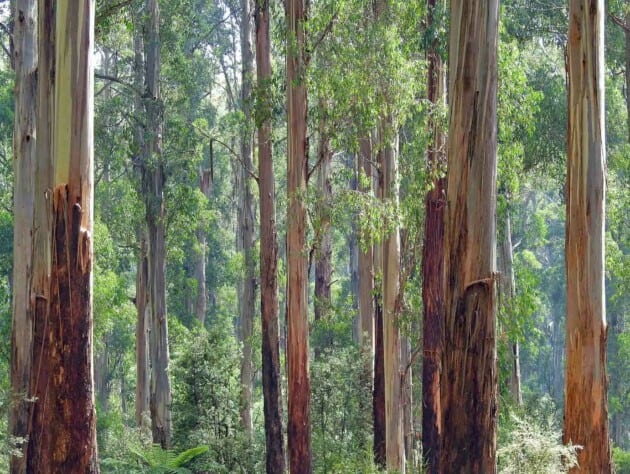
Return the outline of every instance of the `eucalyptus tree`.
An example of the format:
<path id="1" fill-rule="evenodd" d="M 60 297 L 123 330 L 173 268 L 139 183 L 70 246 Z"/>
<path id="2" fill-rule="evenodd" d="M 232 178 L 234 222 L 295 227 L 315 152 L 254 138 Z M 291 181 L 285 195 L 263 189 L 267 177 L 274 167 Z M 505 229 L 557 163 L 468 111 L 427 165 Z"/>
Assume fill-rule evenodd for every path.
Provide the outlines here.
<path id="1" fill-rule="evenodd" d="M 90 0 L 78 2 L 41 0 L 38 5 L 38 47 L 39 59 L 38 106 L 33 226 L 37 229 L 33 243 L 33 269 L 30 308 L 33 319 L 33 358 L 30 377 L 29 397 L 34 401 L 30 416 L 25 464 L 25 472 L 98 473 L 92 368 L 93 164 L 93 82 L 94 2 Z"/>
<path id="2" fill-rule="evenodd" d="M 28 431 L 30 404 L 28 400 L 29 386 L 29 378 L 31 373 L 33 316 L 30 301 L 30 278 L 33 262 L 32 258 L 33 252 L 31 241 L 23 237 L 31 234 L 33 227 L 34 202 L 35 198 L 34 179 L 36 160 L 37 78 L 37 35 L 36 0 L 20 0 L 15 3 L 15 15 L 13 31 L 13 46 L 15 77 L 14 101 L 15 105 L 14 142 L 14 200 L 13 293 L 12 297 L 13 311 L 11 343 L 11 378 L 12 402 L 9 420 L 9 432 L 15 439 L 24 441 Z M 11 473 L 24 473 L 26 459 L 23 451 L 21 456 L 11 456 Z"/>
<path id="3" fill-rule="evenodd" d="M 578 453 L 580 470 L 605 473 L 612 471 L 608 431 L 607 381 L 606 368 L 606 339 L 607 335 L 604 282 L 605 165 L 606 156 L 604 70 L 604 23 L 605 9 L 603 1 L 570 0 L 569 31 L 567 50 L 568 96 L 568 118 L 566 241 L 567 308 L 566 347 L 567 353 L 565 391 L 564 440 L 584 447 Z"/>
<path id="4" fill-rule="evenodd" d="M 441 56 L 438 31 L 439 21 L 445 9 L 445 1 L 428 0 L 427 23 L 432 39 L 427 52 L 428 60 L 427 97 L 431 103 L 430 120 L 432 136 L 427 152 L 427 169 L 431 182 L 431 188 L 426 197 L 425 204 L 424 240 L 422 262 L 423 331 L 422 402 L 422 450 L 425 463 L 429 472 L 436 474 L 439 470 L 440 448 L 442 426 L 440 404 L 440 371 L 442 352 L 442 335 L 444 328 L 444 318 L 443 295 L 444 291 L 443 270 L 443 257 L 444 217 L 446 186 L 445 169 L 445 134 L 440 122 L 440 112 L 445 106 L 445 70 Z"/>
<path id="5" fill-rule="evenodd" d="M 444 260 L 445 282 L 445 335 L 442 360 L 441 397 L 443 432 L 440 457 L 440 468 L 460 472 L 496 472 L 497 375 L 495 254 L 496 250 L 495 197 L 497 158 L 497 88 L 498 0 L 482 1 L 452 0 L 451 5 L 449 56 L 449 111 L 447 207 L 445 213 L 445 256 Z"/>
<path id="6" fill-rule="evenodd" d="M 287 115 L 288 132 L 287 145 L 287 272 L 287 316 L 288 430 L 289 467 L 292 473 L 312 473 L 310 422 L 309 332 L 308 323 L 308 281 L 306 251 L 306 204 L 308 153 L 307 122 L 308 107 L 306 78 L 308 63 L 306 20 L 310 0 L 287 0 L 285 5 L 287 26 L 286 51 Z"/>

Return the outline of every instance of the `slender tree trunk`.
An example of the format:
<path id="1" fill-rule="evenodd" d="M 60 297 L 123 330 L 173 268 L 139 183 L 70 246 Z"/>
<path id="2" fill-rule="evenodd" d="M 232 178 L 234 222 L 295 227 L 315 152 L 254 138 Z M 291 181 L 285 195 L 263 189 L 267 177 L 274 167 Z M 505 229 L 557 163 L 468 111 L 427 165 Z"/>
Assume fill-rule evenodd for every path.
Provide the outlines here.
<path id="1" fill-rule="evenodd" d="M 411 365 L 411 345 L 408 337 L 401 337 L 401 364 L 400 368 L 401 378 L 401 395 L 402 423 L 403 445 L 405 458 L 405 462 L 412 467 L 416 465 L 414 457 L 414 444 L 413 413 L 413 373 Z"/>
<path id="2" fill-rule="evenodd" d="M 515 296 L 515 280 L 511 231 L 511 220 L 509 211 L 506 211 L 506 215 L 504 221 L 503 237 L 498 255 L 498 267 L 500 275 L 499 283 L 500 298 L 501 306 L 508 311 L 507 317 L 515 317 L 510 312 L 513 305 L 511 302 Z M 510 359 L 511 366 L 509 386 L 515 404 L 519 406 L 522 405 L 520 366 L 520 350 L 518 341 L 509 342 L 511 361 Z"/>
<path id="3" fill-rule="evenodd" d="M 203 325 L 205 321 L 207 310 L 206 264 L 207 252 L 207 237 L 204 223 L 201 223 L 197 229 L 196 234 L 198 250 L 195 256 L 194 269 L 194 276 L 197 286 L 194 311 L 196 319 Z M 200 190 L 207 200 L 211 199 L 212 191 L 212 180 L 211 171 L 206 169 L 201 169 L 199 174 Z"/>
<path id="4" fill-rule="evenodd" d="M 160 15 L 158 0 L 147 0 L 144 32 L 145 60 L 145 91 L 143 99 L 146 117 L 142 171 L 142 185 L 146 211 L 146 219 L 148 234 L 148 282 L 150 313 L 151 319 L 149 341 L 149 351 L 151 364 L 150 379 L 150 406 L 153 441 L 167 449 L 171 444 L 171 392 L 168 368 L 169 363 L 168 328 L 166 297 L 166 255 L 164 187 L 166 178 L 162 153 L 163 115 L 163 105 L 159 86 L 161 62 L 160 55 Z"/>
<path id="5" fill-rule="evenodd" d="M 608 425 L 606 361 L 606 340 L 607 336 L 604 281 L 605 163 L 604 19 L 606 14 L 603 0 L 570 0 L 569 19 L 570 17 L 567 57 L 568 77 L 568 127 L 566 237 L 567 307 L 566 332 L 567 357 L 565 387 L 564 441 L 584 446 L 578 453 L 579 472 L 611 473 L 611 464 Z"/>
<path id="6" fill-rule="evenodd" d="M 445 334 L 440 385 L 443 431 L 441 451 L 441 468 L 453 472 L 496 473 L 497 372 L 496 329 L 496 227 L 495 218 L 496 196 L 497 125 L 496 110 L 497 78 L 498 0 L 451 0 L 449 91 L 450 124 L 448 142 L 448 188 L 445 227 L 445 279 Z"/>
<path id="7" fill-rule="evenodd" d="M 332 187 L 330 178 L 332 151 L 329 138 L 326 131 L 325 117 L 320 119 L 319 141 L 317 178 L 318 200 L 317 206 L 318 220 L 316 232 L 318 236 L 318 247 L 315 252 L 315 283 L 314 314 L 316 322 L 324 319 L 330 314 L 331 306 L 332 256 L 332 235 L 330 218 L 332 194 Z M 320 101 L 320 108 L 325 116 L 325 101 Z M 330 346 L 333 342 L 328 336 L 325 341 L 325 346 Z"/>
<path id="8" fill-rule="evenodd" d="M 625 38 L 625 89 L 626 89 L 625 93 L 627 116 L 627 122 L 629 138 L 628 139 L 630 143 L 630 11 L 627 11 L 625 18 L 625 26 L 624 30 Z"/>
<path id="9" fill-rule="evenodd" d="M 400 253 L 400 237 L 397 223 L 390 234 L 384 236 L 383 247 L 383 336 L 385 399 L 386 429 L 386 461 L 387 469 L 405 472 L 405 464 L 402 411 L 401 362 L 401 348 L 400 333 L 397 320 L 399 313 Z M 397 139 L 395 143 L 386 143 L 382 141 L 383 149 L 381 153 L 381 168 L 383 175 L 383 199 L 391 202 L 396 216 L 398 211 L 398 184 Z M 381 136 L 394 132 L 392 119 L 386 119 Z"/>
<path id="10" fill-rule="evenodd" d="M 423 461 L 429 474 L 437 474 L 439 470 L 440 448 L 442 429 L 440 398 L 440 380 L 444 323 L 444 269 L 443 265 L 444 253 L 444 215 L 446 192 L 446 180 L 442 174 L 446 159 L 445 148 L 445 134 L 440 126 L 438 110 L 445 106 L 444 69 L 439 52 L 439 45 L 436 40 L 429 45 L 428 58 L 428 98 L 433 107 L 430 125 L 432 132 L 432 140 L 427 150 L 427 168 L 432 186 L 425 199 L 425 222 L 422 264 L 423 284 L 423 309 L 422 414 L 422 443 Z M 435 29 L 438 13 L 446 4 L 441 0 L 428 0 L 428 27 Z"/>
<path id="11" fill-rule="evenodd" d="M 33 361 L 30 379 L 30 396 L 35 400 L 29 423 L 28 449 L 25 459 L 25 472 L 50 473 L 98 473 L 93 380 L 92 302 L 93 160 L 93 87 L 94 2 L 90 0 L 76 2 L 41 0 L 39 4 L 39 103 L 34 227 L 37 231 L 34 242 L 31 310 L 34 315 Z"/>
<path id="12" fill-rule="evenodd" d="M 369 244 L 371 237 L 366 235 L 359 235 L 358 271 L 359 289 L 358 295 L 360 328 L 360 335 L 359 342 L 362 348 L 367 351 L 371 374 L 373 370 L 375 346 L 374 311 L 374 247 Z M 365 135 L 360 142 L 359 165 L 360 177 L 359 182 L 364 183 L 359 186 L 361 191 L 367 194 L 371 193 L 372 169 L 372 149 L 370 137 Z"/>
<path id="13" fill-rule="evenodd" d="M 36 150 L 37 92 L 37 35 L 36 0 L 17 0 L 15 4 L 13 38 L 13 57 L 15 72 L 15 90 L 14 94 L 15 116 L 13 149 L 14 153 L 14 216 L 12 309 L 13 313 L 11 344 L 11 381 L 12 399 L 9 416 L 9 432 L 14 438 L 24 439 L 28 432 L 28 424 L 30 409 L 32 405 L 29 401 L 29 378 L 32 370 L 33 330 L 33 315 L 30 301 L 31 283 L 33 268 L 33 252 L 31 240 L 24 237 L 32 235 L 34 214 Z M 12 456 L 10 470 L 12 474 L 24 473 L 26 459 L 24 449 L 27 445 L 23 442 L 18 446 L 23 456 Z"/>
<path id="14" fill-rule="evenodd" d="M 374 460 L 376 465 L 383 469 L 386 469 L 386 415 L 385 392 L 385 368 L 384 335 L 383 304 L 382 292 L 383 270 L 383 246 L 378 242 L 374 247 L 374 262 L 375 284 L 374 288 L 375 328 L 375 348 L 374 371 L 373 400 L 373 416 Z M 374 181 L 375 194 L 378 199 L 383 199 L 383 174 L 380 167 Z"/>
<path id="15" fill-rule="evenodd" d="M 282 420 L 282 398 L 280 370 L 278 280 L 277 269 L 278 249 L 276 225 L 275 196 L 275 185 L 273 169 L 271 104 L 268 99 L 272 76 L 271 61 L 271 50 L 269 25 L 270 19 L 269 0 L 257 0 L 255 11 L 256 33 L 256 56 L 258 91 L 262 101 L 260 109 L 263 115 L 259 117 L 258 140 L 259 154 L 258 159 L 260 191 L 260 251 L 262 338 L 262 381 L 263 385 L 266 453 L 266 473 L 271 474 L 283 474 L 286 466 Z"/>
<path id="16" fill-rule="evenodd" d="M 253 437 L 252 410 L 253 376 L 254 370 L 252 358 L 252 343 L 255 301 L 255 285 L 256 281 L 254 255 L 255 236 L 254 229 L 254 204 L 249 175 L 253 168 L 251 127 L 252 117 L 250 102 L 251 98 L 253 74 L 253 55 L 251 42 L 252 26 L 251 22 L 252 16 L 250 0 L 241 0 L 241 19 L 240 24 L 242 67 L 241 88 L 241 105 L 245 120 L 241 140 L 241 158 L 243 162 L 240 168 L 240 188 L 241 205 L 239 211 L 239 233 L 240 245 L 244 260 L 244 275 L 241 284 L 242 293 L 240 300 L 241 333 L 243 344 L 243 353 L 241 369 L 241 424 L 248 437 Z"/>
<path id="17" fill-rule="evenodd" d="M 288 200 L 287 213 L 287 271 L 288 275 L 287 296 L 287 318 L 288 330 L 287 353 L 288 375 L 288 441 L 290 468 L 292 474 L 312 473 L 310 409 L 309 338 L 307 308 L 308 304 L 307 285 L 308 281 L 306 251 L 306 204 L 308 155 L 307 120 L 308 107 L 306 81 L 307 58 L 305 21 L 307 17 L 308 0 L 286 0 L 287 33 L 287 64 L 287 106 L 288 140 L 287 189 Z"/>
<path id="18" fill-rule="evenodd" d="M 149 390 L 150 382 L 149 359 L 149 347 L 148 342 L 151 317 L 150 308 L 148 297 L 148 267 L 146 239 L 144 236 L 144 231 L 139 231 L 140 249 L 139 253 L 136 277 L 136 295 L 135 299 L 137 312 L 136 327 L 136 382 L 135 415 L 136 423 L 138 427 L 142 427 L 146 424 L 145 420 L 149 420 L 150 400 Z"/>

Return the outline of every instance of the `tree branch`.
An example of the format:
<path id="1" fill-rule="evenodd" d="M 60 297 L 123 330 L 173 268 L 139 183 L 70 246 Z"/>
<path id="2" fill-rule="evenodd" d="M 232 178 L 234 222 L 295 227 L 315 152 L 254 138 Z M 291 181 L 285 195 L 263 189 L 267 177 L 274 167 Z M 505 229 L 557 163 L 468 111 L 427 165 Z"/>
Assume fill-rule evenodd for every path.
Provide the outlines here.
<path id="1" fill-rule="evenodd" d="M 121 1 L 103 9 L 103 10 L 96 15 L 96 19 L 95 24 L 97 24 L 107 17 L 112 15 L 123 8 L 131 4 L 134 0 L 123 0 Z"/>
<path id="2" fill-rule="evenodd" d="M 94 72 L 95 78 L 120 84 L 141 96 L 143 92 L 139 90 L 133 85 L 117 77 L 111 76 L 97 72 Z"/>
<path id="3" fill-rule="evenodd" d="M 612 22 L 623 29 L 626 32 L 630 32 L 630 25 L 628 25 L 620 18 L 613 14 L 609 12 L 608 15 Z"/>

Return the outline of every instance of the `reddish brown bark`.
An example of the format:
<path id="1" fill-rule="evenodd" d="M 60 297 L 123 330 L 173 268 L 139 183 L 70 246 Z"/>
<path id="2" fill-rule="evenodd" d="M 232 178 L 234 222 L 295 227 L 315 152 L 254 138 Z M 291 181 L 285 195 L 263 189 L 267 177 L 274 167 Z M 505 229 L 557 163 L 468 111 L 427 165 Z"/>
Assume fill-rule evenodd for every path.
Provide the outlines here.
<path id="1" fill-rule="evenodd" d="M 287 91 L 288 154 L 287 161 L 287 195 L 288 199 L 287 214 L 287 326 L 288 404 L 288 441 L 290 469 L 292 474 L 312 472 L 310 409 L 309 340 L 308 314 L 306 239 L 306 186 L 308 161 L 307 114 L 308 107 L 306 81 L 307 56 L 305 23 L 307 16 L 308 0 L 286 0 L 287 35 Z"/>
<path id="2" fill-rule="evenodd" d="M 92 359 L 92 312 L 93 144 L 93 69 L 92 60 L 94 3 L 89 0 L 77 2 L 40 0 L 39 5 L 39 101 L 36 182 L 35 204 L 34 273 L 31 306 L 33 313 L 33 357 L 29 394 L 34 401 L 29 424 L 29 436 L 25 462 L 26 473 L 98 473 Z M 57 15 L 63 15 L 64 28 L 56 28 Z M 55 106 L 64 102 L 64 108 Z"/>
<path id="3" fill-rule="evenodd" d="M 453 472 L 482 472 L 487 474 L 496 473 L 497 380 L 495 271 L 496 259 L 496 228 L 495 217 L 496 195 L 497 124 L 496 117 L 498 23 L 498 0 L 451 0 L 451 14 L 449 52 L 449 98 L 450 118 L 448 144 L 448 173 L 444 260 L 445 308 L 445 332 L 440 385 L 443 431 L 440 456 L 440 468 Z"/>
<path id="4" fill-rule="evenodd" d="M 259 156 L 260 214 L 260 251 L 262 343 L 262 369 L 266 450 L 266 472 L 270 474 L 283 474 L 285 470 L 285 461 L 284 438 L 282 422 L 281 379 L 280 373 L 278 280 L 277 269 L 278 249 L 276 225 L 275 194 L 275 183 L 273 169 L 271 114 L 271 104 L 264 101 L 261 108 L 263 115 L 259 119 L 258 138 Z M 255 9 L 257 78 L 260 97 L 267 97 L 272 75 L 271 61 L 270 24 L 269 0 L 257 0 Z"/>
<path id="5" fill-rule="evenodd" d="M 606 353 L 607 326 L 606 321 L 604 270 L 605 188 L 605 86 L 604 29 L 605 8 L 603 0 L 571 0 L 569 8 L 569 33 L 567 49 L 568 90 L 568 138 L 567 171 L 566 237 L 565 241 L 567 288 L 565 405 L 564 422 L 564 441 L 583 446 L 578 452 L 579 468 L 573 468 L 572 472 L 595 472 L 604 474 L 612 472 L 608 428 Z"/>
<path id="6" fill-rule="evenodd" d="M 385 468 L 386 457 L 385 396 L 383 336 L 383 317 L 380 295 L 375 298 L 375 350 L 373 398 L 373 439 L 374 461 L 376 465 L 383 469 Z"/>
<path id="7" fill-rule="evenodd" d="M 444 70 L 438 47 L 437 39 L 429 46 L 428 57 L 428 98 L 433 107 L 430 125 L 433 137 L 427 151 L 427 168 L 432 186 L 425 199 L 425 221 L 422 263 L 423 326 L 422 399 L 422 443 L 423 461 L 428 473 L 439 473 L 441 425 L 440 388 L 440 379 L 443 335 L 444 305 L 443 263 L 444 253 L 444 214 L 446 191 L 446 179 L 441 174 L 446 165 L 445 160 L 445 137 L 437 119 L 439 108 L 444 107 Z M 435 28 L 438 5 L 438 0 L 428 0 L 428 28 Z M 444 7 L 441 1 L 439 9 Z"/>

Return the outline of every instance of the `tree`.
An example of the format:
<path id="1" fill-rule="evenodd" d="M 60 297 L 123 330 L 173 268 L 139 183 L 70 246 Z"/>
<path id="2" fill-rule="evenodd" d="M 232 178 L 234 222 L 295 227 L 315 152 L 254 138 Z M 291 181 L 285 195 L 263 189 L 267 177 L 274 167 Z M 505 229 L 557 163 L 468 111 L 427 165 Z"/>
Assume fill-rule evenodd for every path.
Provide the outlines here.
<path id="1" fill-rule="evenodd" d="M 584 447 L 577 455 L 581 471 L 610 473 L 611 467 L 608 426 L 606 359 L 606 326 L 604 280 L 605 166 L 606 150 L 605 146 L 604 41 L 604 1 L 571 0 L 567 60 L 568 84 L 568 128 L 566 234 L 565 244 L 567 285 L 566 358 L 564 440 Z"/>
<path id="2" fill-rule="evenodd" d="M 269 0 L 257 0 L 255 10 L 257 83 L 259 101 L 257 121 L 258 125 L 260 213 L 260 271 L 262 338 L 262 368 L 264 407 L 266 450 L 266 471 L 271 474 L 281 474 L 285 472 L 285 458 L 282 416 L 280 364 L 279 342 L 277 254 L 278 250 L 276 226 L 275 197 L 275 184 L 273 168 L 270 91 L 271 72 L 271 50 L 269 26 L 270 19 Z"/>
<path id="3" fill-rule="evenodd" d="M 241 335 L 243 346 L 243 355 L 241 367 L 241 422 L 244 430 L 251 439 L 253 435 L 252 412 L 252 399 L 254 371 L 252 356 L 252 343 L 255 303 L 255 285 L 256 281 L 254 255 L 255 236 L 254 221 L 254 201 L 249 176 L 253 169 L 252 160 L 252 134 L 251 127 L 252 117 L 251 106 L 253 63 L 253 54 L 251 44 L 251 15 L 250 0 L 241 0 L 240 5 L 241 73 L 241 109 L 243 113 L 244 121 L 241 136 L 241 164 L 238 178 L 240 203 L 238 209 L 238 250 L 243 253 L 244 267 L 244 272 L 240 285 L 241 296 L 239 300 L 241 324 Z"/>
<path id="4" fill-rule="evenodd" d="M 38 6 L 39 22 L 39 83 L 36 155 L 34 227 L 37 231 L 34 238 L 32 295 L 30 311 L 33 316 L 33 360 L 30 378 L 29 397 L 34 400 L 30 419 L 25 467 L 26 472 L 50 473 L 57 472 L 80 473 L 97 473 L 96 427 L 92 370 L 92 311 L 93 147 L 93 88 L 94 2 L 90 0 L 77 2 L 41 0 Z"/>
<path id="5" fill-rule="evenodd" d="M 308 108 L 306 78 L 308 59 L 306 47 L 306 22 L 309 0 L 289 0 L 285 3 L 287 27 L 287 49 L 286 64 L 288 141 L 287 172 L 287 319 L 288 328 L 287 343 L 288 389 L 288 442 L 290 469 L 292 473 L 312 473 L 310 423 L 310 395 L 308 305 L 307 286 L 308 281 L 306 251 L 306 203 L 308 158 L 307 113 Z"/>
<path id="6" fill-rule="evenodd" d="M 430 473 L 437 473 L 439 468 L 441 433 L 442 427 L 440 403 L 440 380 L 442 349 L 444 309 L 443 303 L 444 285 L 443 257 L 444 217 L 446 186 L 446 179 L 443 173 L 445 157 L 445 136 L 439 124 L 439 109 L 444 106 L 445 93 L 444 88 L 445 73 L 439 50 L 438 38 L 436 33 L 438 16 L 446 4 L 433 0 L 428 0 L 428 27 L 433 37 L 427 53 L 429 62 L 428 75 L 428 97 L 432 108 L 430 112 L 432 133 L 430 145 L 427 151 L 427 172 L 432 186 L 425 199 L 424 243 L 422 260 L 423 284 L 423 317 L 422 432 L 422 444 L 424 460 Z"/>
<path id="7" fill-rule="evenodd" d="M 17 439 L 27 436 L 30 404 L 28 400 L 29 388 L 29 377 L 31 372 L 33 316 L 30 300 L 30 277 L 33 263 L 32 258 L 33 251 L 30 240 L 23 237 L 32 233 L 35 194 L 34 179 L 36 160 L 37 78 L 37 35 L 36 0 L 18 0 L 15 5 L 15 17 L 13 34 L 15 81 L 14 166 L 14 233 L 13 256 L 13 313 L 11 343 L 11 384 L 13 404 L 11 406 L 9 425 L 10 434 Z M 15 474 L 24 472 L 26 459 L 23 455 L 11 457 L 11 472 Z"/>
<path id="8" fill-rule="evenodd" d="M 148 247 L 147 251 L 148 269 L 147 275 L 148 299 L 150 310 L 149 356 L 151 365 L 150 376 L 150 407 L 153 441 L 160 444 L 164 449 L 169 448 L 171 436 L 171 388 L 168 370 L 169 360 L 167 309 L 166 302 L 166 234 L 164 187 L 166 181 L 165 164 L 162 155 L 162 142 L 164 105 L 161 98 L 160 85 L 161 51 L 160 34 L 160 13 L 158 0 L 146 0 L 145 23 L 144 27 L 145 69 L 143 102 L 146 122 L 144 131 L 141 168 L 141 188 L 145 206 Z"/>
<path id="9" fill-rule="evenodd" d="M 448 163 L 447 204 L 445 214 L 444 266 L 445 276 L 445 334 L 440 385 L 443 429 L 440 458 L 441 469 L 448 469 L 454 472 L 496 472 L 497 377 L 495 275 L 496 236 L 495 211 L 496 204 L 497 134 L 496 104 L 497 84 L 498 0 L 482 1 L 451 0 L 451 13 L 449 63 L 449 101 L 450 117 L 448 143 Z"/>

